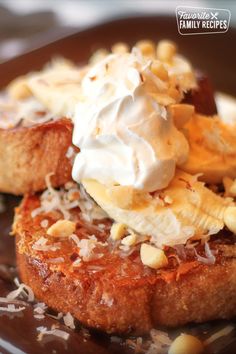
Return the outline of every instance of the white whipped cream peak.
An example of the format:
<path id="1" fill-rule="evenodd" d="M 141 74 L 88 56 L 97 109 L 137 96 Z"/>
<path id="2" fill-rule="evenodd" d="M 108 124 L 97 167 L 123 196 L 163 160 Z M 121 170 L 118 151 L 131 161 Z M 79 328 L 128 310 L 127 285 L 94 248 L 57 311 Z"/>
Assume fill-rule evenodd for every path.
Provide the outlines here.
<path id="1" fill-rule="evenodd" d="M 77 182 L 89 178 L 97 180 L 104 184 L 112 184 L 116 183 L 151 192 L 166 187 L 173 178 L 176 166 L 180 165 L 187 160 L 189 147 L 184 135 L 176 129 L 165 107 L 158 104 L 155 98 L 155 93 L 167 93 L 168 83 L 161 80 L 150 71 L 150 60 L 144 59 L 139 51 L 135 48 L 131 53 L 119 54 L 112 54 L 108 56 L 89 70 L 82 82 L 82 91 L 83 99 L 78 104 L 73 118 L 74 124 L 73 143 L 80 148 L 80 152 L 76 157 L 73 168 L 73 177 Z"/>

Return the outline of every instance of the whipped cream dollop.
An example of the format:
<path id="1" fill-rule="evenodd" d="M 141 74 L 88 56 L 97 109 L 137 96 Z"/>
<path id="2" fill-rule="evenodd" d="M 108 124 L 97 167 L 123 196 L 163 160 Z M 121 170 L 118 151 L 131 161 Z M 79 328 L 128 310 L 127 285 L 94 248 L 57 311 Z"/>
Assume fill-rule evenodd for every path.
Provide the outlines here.
<path id="1" fill-rule="evenodd" d="M 73 168 L 73 179 L 79 182 L 85 179 L 94 179 L 106 185 L 113 184 L 128 185 L 134 188 L 151 192 L 166 187 L 172 179 L 175 173 L 175 168 L 187 160 L 189 148 L 185 137 L 174 125 L 170 116 L 165 106 L 157 103 L 156 94 L 168 94 L 170 82 L 161 80 L 150 71 L 150 61 L 143 58 L 140 52 L 134 49 L 131 53 L 119 54 L 111 54 L 90 69 L 82 81 L 81 89 L 83 98 L 77 105 L 73 119 L 74 124 L 73 143 L 80 148 L 80 152 L 76 157 Z"/>

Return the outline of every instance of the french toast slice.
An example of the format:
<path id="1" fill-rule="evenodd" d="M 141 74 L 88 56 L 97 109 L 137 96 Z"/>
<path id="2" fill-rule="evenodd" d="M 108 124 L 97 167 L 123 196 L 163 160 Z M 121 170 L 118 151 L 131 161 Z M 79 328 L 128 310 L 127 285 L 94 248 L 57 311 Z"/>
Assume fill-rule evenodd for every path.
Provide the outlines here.
<path id="1" fill-rule="evenodd" d="M 27 127 L 18 126 L 10 129 L 0 129 L 0 192 L 8 193 L 18 195 L 40 191 L 46 188 L 45 181 L 45 176 L 50 173 L 53 173 L 52 181 L 52 185 L 56 187 L 64 184 L 71 179 L 72 162 L 70 154 L 66 153 L 72 144 L 72 131 L 73 127 L 70 119 L 61 118 L 61 119 L 50 121 L 45 123 L 37 124 Z"/>
<path id="2" fill-rule="evenodd" d="M 14 226 L 14 232 L 16 236 L 16 249 L 18 268 L 22 281 L 32 288 L 36 297 L 57 311 L 69 312 L 85 325 L 111 333 L 142 335 L 146 333 L 155 326 L 167 326 L 172 327 L 182 325 L 189 322 L 201 322 L 221 318 L 230 318 L 236 315 L 236 252 L 235 237 L 224 230 L 222 234 L 216 236 L 209 243 L 210 247 L 216 258 L 214 265 L 203 262 L 205 258 L 196 258 L 196 254 L 204 256 L 202 247 L 199 243 L 194 250 L 186 248 L 179 253 L 171 247 L 165 250 L 168 257 L 168 266 L 158 270 L 154 270 L 143 265 L 139 255 L 139 245 L 127 251 L 109 238 L 112 221 L 108 219 L 89 221 L 84 220 L 78 207 L 69 210 L 69 217 L 77 226 L 72 236 L 63 238 L 48 235 L 48 229 L 59 220 L 64 219 L 60 210 L 43 211 L 39 195 L 33 196 L 25 196 L 21 204 L 16 210 Z"/>

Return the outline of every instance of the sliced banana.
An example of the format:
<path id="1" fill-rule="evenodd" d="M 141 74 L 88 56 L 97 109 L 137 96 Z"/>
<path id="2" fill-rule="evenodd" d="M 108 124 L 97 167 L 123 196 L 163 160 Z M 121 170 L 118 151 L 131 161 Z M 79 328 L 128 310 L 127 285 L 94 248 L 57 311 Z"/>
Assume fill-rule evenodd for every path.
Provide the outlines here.
<path id="1" fill-rule="evenodd" d="M 236 128 L 224 123 L 218 116 L 208 117 L 196 114 L 191 119 L 184 127 L 184 131 L 190 147 L 188 160 L 180 167 L 185 171 L 192 174 L 202 173 L 200 179 L 208 183 L 215 184 L 222 183 L 223 178 L 226 176 L 232 178 L 236 178 Z"/>
<path id="2" fill-rule="evenodd" d="M 181 171 L 177 171 L 176 175 L 168 188 L 150 198 L 146 198 L 146 202 L 143 204 L 143 197 L 129 208 L 125 209 L 114 203 L 110 196 L 109 187 L 101 184 L 93 180 L 85 180 L 82 182 L 87 192 L 107 213 L 112 218 L 117 222 L 123 223 L 141 235 L 147 235 L 151 236 L 151 241 L 158 247 L 165 245 L 172 246 L 176 244 L 184 244 L 189 238 L 193 237 L 197 238 L 205 234 L 214 234 L 218 232 L 225 226 L 224 217 L 226 210 L 234 205 L 231 199 L 220 197 L 204 186 L 204 183 L 197 181 L 197 178 Z M 172 199 L 172 204 L 165 203 L 165 195 Z"/>
<path id="3" fill-rule="evenodd" d="M 77 103 L 81 98 L 80 84 L 86 70 L 86 68 L 81 69 L 65 59 L 60 59 L 53 62 L 43 70 L 39 72 L 34 72 L 13 81 L 8 87 L 8 92 L 10 96 L 20 99 L 30 95 L 34 96 L 43 106 L 56 116 L 71 116 Z"/>
<path id="4" fill-rule="evenodd" d="M 58 70 L 48 70 L 43 73 L 35 74 L 28 82 L 29 87 L 34 96 L 50 111 L 55 115 L 68 116 L 72 116 L 76 105 L 81 98 L 81 92 L 80 85 L 83 75 L 83 70 L 76 68 L 66 68 Z"/>

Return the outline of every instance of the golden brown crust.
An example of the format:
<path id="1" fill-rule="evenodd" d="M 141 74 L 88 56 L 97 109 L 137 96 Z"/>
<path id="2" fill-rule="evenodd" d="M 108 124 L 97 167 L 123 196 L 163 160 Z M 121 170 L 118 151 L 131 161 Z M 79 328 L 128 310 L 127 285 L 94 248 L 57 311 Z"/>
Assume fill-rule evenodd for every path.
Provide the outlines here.
<path id="1" fill-rule="evenodd" d="M 124 333 L 143 334 L 148 332 L 151 328 L 159 325 L 168 326 L 175 326 L 182 325 L 188 322 L 200 322 L 220 318 L 229 318 L 236 315 L 236 263 L 235 254 L 227 251 L 236 249 L 234 243 L 224 241 L 227 252 L 223 253 L 219 250 L 216 263 L 212 265 L 201 264 L 195 259 L 188 259 L 180 264 L 171 262 L 169 257 L 169 267 L 160 271 L 155 271 L 143 266 L 138 256 L 138 251 L 122 258 L 119 254 L 110 252 L 104 248 L 104 256 L 96 260 L 85 262 L 78 268 L 72 268 L 73 255 L 79 251 L 70 240 L 61 241 L 61 248 L 56 252 L 49 252 L 35 251 L 31 246 L 40 236 L 46 236 L 46 231 L 41 226 L 41 221 L 47 218 L 50 225 L 60 218 L 60 214 L 54 213 L 46 214 L 31 218 L 31 211 L 39 206 L 38 196 L 33 197 L 26 197 L 18 210 L 15 227 L 16 239 L 17 260 L 21 279 L 33 289 L 37 298 L 45 302 L 57 311 L 70 312 L 85 325 L 103 330 L 110 333 Z M 93 225 L 85 226 L 79 219 L 77 209 L 78 224 L 76 232 L 79 237 L 85 234 L 91 234 Z M 104 221 L 106 228 L 96 234 L 98 240 L 102 241 L 106 240 L 109 233 L 110 223 Z M 57 264 L 51 262 L 53 257 L 64 257 L 64 262 Z M 218 247 L 217 242 L 210 247 Z M 224 247 L 221 241 L 220 248 Z M 56 239 L 47 241 L 51 243 Z"/>
<path id="2" fill-rule="evenodd" d="M 66 152 L 71 145 L 72 135 L 72 124 L 70 120 L 66 119 L 60 119 L 55 121 L 51 121 L 47 123 L 35 125 L 31 127 L 18 127 L 11 129 L 4 130 L 0 129 L 0 192 L 9 193 L 17 195 L 21 195 L 25 193 L 33 193 L 45 189 L 45 176 L 51 172 L 55 174 L 52 180 L 52 186 L 59 186 L 64 184 L 71 179 L 71 170 L 72 166 L 71 162 L 66 156 Z"/>

